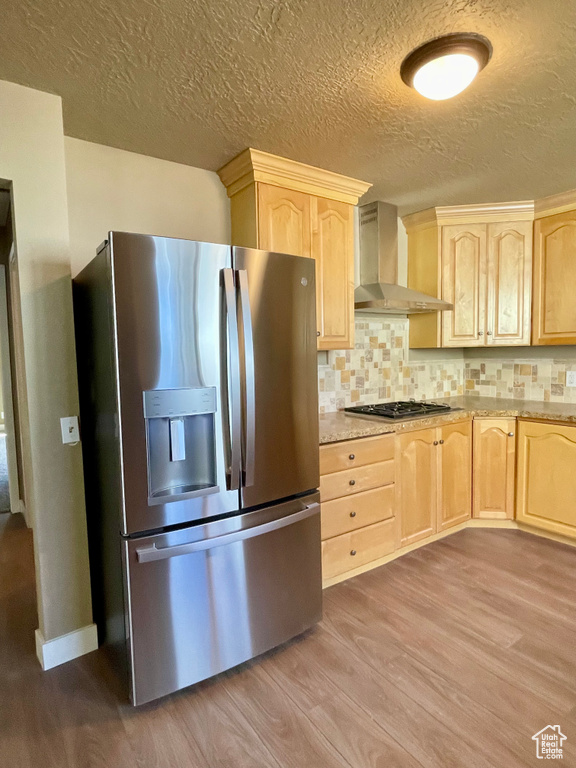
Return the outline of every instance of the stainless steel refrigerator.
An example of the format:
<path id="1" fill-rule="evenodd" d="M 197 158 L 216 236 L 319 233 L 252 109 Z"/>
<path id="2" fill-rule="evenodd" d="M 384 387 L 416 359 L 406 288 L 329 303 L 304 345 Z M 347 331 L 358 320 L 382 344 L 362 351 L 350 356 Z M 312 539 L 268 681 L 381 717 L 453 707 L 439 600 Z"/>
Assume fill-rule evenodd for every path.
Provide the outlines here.
<path id="1" fill-rule="evenodd" d="M 101 639 L 126 669 L 132 703 L 141 704 L 217 674 L 278 645 L 309 628 L 321 618 L 321 574 L 314 260 L 227 246 L 112 231 L 92 262 L 73 281 L 81 403 L 81 419 L 94 608 Z"/>

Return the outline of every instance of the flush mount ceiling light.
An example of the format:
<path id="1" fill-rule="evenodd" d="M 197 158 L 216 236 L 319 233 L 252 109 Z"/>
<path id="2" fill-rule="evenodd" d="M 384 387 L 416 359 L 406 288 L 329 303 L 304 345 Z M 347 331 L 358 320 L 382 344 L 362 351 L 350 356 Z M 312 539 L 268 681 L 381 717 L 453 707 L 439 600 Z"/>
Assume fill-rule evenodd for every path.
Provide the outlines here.
<path id="1" fill-rule="evenodd" d="M 455 33 L 436 38 L 413 50 L 402 62 L 400 73 L 403 81 L 428 99 L 441 100 L 452 98 L 469 86 L 479 72 L 486 66 L 492 55 L 492 47 L 488 39 L 479 34 L 469 33 Z"/>

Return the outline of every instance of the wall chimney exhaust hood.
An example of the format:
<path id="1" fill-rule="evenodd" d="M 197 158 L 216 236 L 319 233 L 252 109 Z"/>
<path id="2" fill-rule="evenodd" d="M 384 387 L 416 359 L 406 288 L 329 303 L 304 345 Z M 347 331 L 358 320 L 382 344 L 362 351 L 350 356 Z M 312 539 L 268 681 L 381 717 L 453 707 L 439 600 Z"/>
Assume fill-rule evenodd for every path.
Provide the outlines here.
<path id="1" fill-rule="evenodd" d="M 453 309 L 453 305 L 447 302 L 402 286 L 398 285 L 398 216 L 396 206 L 381 202 L 373 202 L 359 207 L 360 241 L 360 286 L 355 289 L 355 313 L 373 315 L 427 313 Z"/>

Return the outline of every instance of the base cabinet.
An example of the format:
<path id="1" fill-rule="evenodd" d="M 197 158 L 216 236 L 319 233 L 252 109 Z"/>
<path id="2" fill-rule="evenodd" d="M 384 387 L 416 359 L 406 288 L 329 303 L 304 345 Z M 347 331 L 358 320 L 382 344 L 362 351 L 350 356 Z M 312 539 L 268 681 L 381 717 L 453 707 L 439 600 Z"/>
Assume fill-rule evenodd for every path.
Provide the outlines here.
<path id="1" fill-rule="evenodd" d="M 320 446 L 320 492 L 322 504 L 322 566 L 324 583 L 388 555 L 395 551 L 397 540 L 397 519 L 395 515 L 395 441 L 393 434 Z"/>
<path id="2" fill-rule="evenodd" d="M 518 449 L 516 517 L 519 522 L 576 539 L 576 427 L 528 421 L 518 421 Z"/>
<path id="3" fill-rule="evenodd" d="M 400 435 L 397 439 L 397 454 L 398 480 L 396 486 L 398 515 L 400 519 L 400 546 L 405 546 L 435 533 L 436 523 L 438 479 L 437 472 L 437 429 L 426 429 Z"/>
<path id="4" fill-rule="evenodd" d="M 494 519 L 505 520 L 514 518 L 516 439 L 516 419 L 490 418 L 475 418 L 473 424 L 473 517 L 477 519 Z"/>
<path id="5" fill-rule="evenodd" d="M 471 514 L 472 428 L 471 420 L 468 420 L 399 435 L 397 439 L 397 512 L 400 519 L 400 546 L 404 547 L 469 519 Z"/>
<path id="6" fill-rule="evenodd" d="M 441 449 L 438 454 L 439 470 L 439 499 L 437 519 L 437 530 L 441 531 L 471 518 L 472 467 L 472 421 L 458 423 L 446 425 L 439 430 L 439 445 Z"/>

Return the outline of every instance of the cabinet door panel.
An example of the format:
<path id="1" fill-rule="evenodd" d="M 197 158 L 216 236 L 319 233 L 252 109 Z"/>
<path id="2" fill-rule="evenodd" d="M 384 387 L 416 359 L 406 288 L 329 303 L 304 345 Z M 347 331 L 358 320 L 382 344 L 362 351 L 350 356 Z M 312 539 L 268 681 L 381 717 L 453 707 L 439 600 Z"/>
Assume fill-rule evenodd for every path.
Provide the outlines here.
<path id="1" fill-rule="evenodd" d="M 265 250 L 291 254 L 307 257 L 311 257 L 311 235 L 310 196 L 303 193 L 274 186 L 260 183 L 258 187 L 258 212 L 259 248 Z"/>
<path id="2" fill-rule="evenodd" d="M 433 534 L 436 530 L 438 446 L 433 444 L 436 440 L 436 429 L 426 429 L 400 435 L 397 439 L 397 468 L 398 472 L 396 485 L 397 493 L 397 513 L 400 517 L 400 532 L 401 546 L 405 546 Z"/>
<path id="3" fill-rule="evenodd" d="M 576 538 L 576 427 L 554 425 L 520 420 L 518 427 L 518 468 L 516 516 L 518 521 L 540 528 Z"/>
<path id="4" fill-rule="evenodd" d="M 350 570 L 354 569 L 392 553 L 395 549 L 396 533 L 396 521 L 392 519 L 373 525 L 367 526 L 361 529 L 332 538 L 322 542 L 322 574 L 325 581 Z"/>
<path id="5" fill-rule="evenodd" d="M 449 347 L 480 346 L 484 344 L 484 327 L 486 307 L 486 243 L 487 229 L 486 224 L 446 226 L 442 228 L 442 268 L 443 298 L 454 304 L 454 310 L 443 312 L 443 325 L 442 346 Z"/>
<path id="6" fill-rule="evenodd" d="M 473 425 L 473 517 L 481 519 L 512 519 L 514 515 L 514 485 L 515 481 L 516 419 L 475 419 Z"/>
<path id="7" fill-rule="evenodd" d="M 322 502 L 355 494 L 378 487 L 394 483 L 395 479 L 395 464 L 394 460 L 389 460 L 326 475 L 320 476 L 320 492 Z"/>
<path id="8" fill-rule="evenodd" d="M 534 227 L 534 299 L 533 322 L 533 343 L 542 345 L 553 344 L 576 344 L 576 305 L 573 286 L 576 279 L 576 210 L 536 220 Z"/>
<path id="9" fill-rule="evenodd" d="M 352 347 L 354 315 L 353 209 L 352 205 L 321 198 L 312 198 L 312 256 L 316 261 L 318 342 L 318 349 L 343 349 Z"/>
<path id="10" fill-rule="evenodd" d="M 328 444 L 320 445 L 320 474 L 323 475 L 365 465 L 394 459 L 394 434 L 388 434 L 381 436 L 371 437 Z"/>
<path id="11" fill-rule="evenodd" d="M 496 345 L 530 345 L 531 280 L 532 274 L 532 222 L 507 223 L 490 224 L 488 228 L 488 291 L 487 344 Z"/>
<path id="12" fill-rule="evenodd" d="M 440 438 L 440 463 L 438 515 L 437 530 L 440 531 L 462 522 L 471 517 L 472 429 L 472 423 L 469 421 L 446 425 L 438 430 Z"/>
<path id="13" fill-rule="evenodd" d="M 329 538 L 388 519 L 394 516 L 395 508 L 395 489 L 393 484 L 344 498 L 340 498 L 322 503 L 321 513 L 322 527 L 322 541 Z"/>

